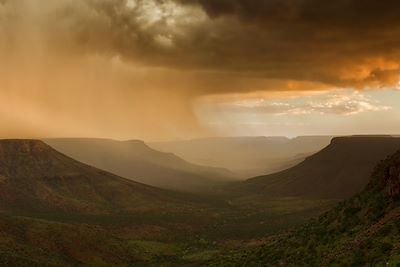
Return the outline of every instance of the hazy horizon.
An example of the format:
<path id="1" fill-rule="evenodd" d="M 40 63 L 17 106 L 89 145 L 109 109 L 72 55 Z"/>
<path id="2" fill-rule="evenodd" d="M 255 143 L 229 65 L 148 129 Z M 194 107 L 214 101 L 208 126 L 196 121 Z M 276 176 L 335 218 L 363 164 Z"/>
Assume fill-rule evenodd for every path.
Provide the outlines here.
<path id="1" fill-rule="evenodd" d="M 256 135 L 219 135 L 195 137 L 180 138 L 166 139 L 142 139 L 133 137 L 131 138 L 116 138 L 104 136 L 61 136 L 50 136 L 40 137 L 40 136 L 33 138 L 26 137 L 10 138 L 6 137 L 1 139 L 36 139 L 40 140 L 51 139 L 108 139 L 118 141 L 132 141 L 136 140 L 138 141 L 142 141 L 146 143 L 154 143 L 175 142 L 188 141 L 209 139 L 230 138 L 286 138 L 292 140 L 301 137 L 335 137 L 358 136 L 387 136 L 396 137 L 400 136 L 400 134 L 392 133 L 362 133 L 364 134 L 356 133 L 349 133 L 345 134 L 323 134 L 307 135 L 309 134 L 301 135 Z"/>

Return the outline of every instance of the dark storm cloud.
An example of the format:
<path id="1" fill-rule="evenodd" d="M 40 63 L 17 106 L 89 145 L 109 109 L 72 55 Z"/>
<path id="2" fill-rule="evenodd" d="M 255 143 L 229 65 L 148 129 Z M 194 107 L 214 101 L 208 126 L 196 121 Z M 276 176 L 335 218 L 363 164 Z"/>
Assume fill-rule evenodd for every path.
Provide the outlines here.
<path id="1" fill-rule="evenodd" d="M 398 20 L 398 12 L 400 7 L 400 3 L 395 0 L 387 0 L 383 1 L 373 0 L 337 0 L 333 1 L 315 0 L 221 0 L 217 1 L 213 0 L 185 0 L 180 3 L 193 3 L 201 6 L 213 17 L 225 15 L 231 15 L 236 16 L 243 20 L 253 22 L 258 22 L 265 26 L 268 24 L 273 25 L 290 23 L 292 26 L 308 24 L 313 27 L 317 27 L 326 26 L 330 28 L 344 27 L 348 30 L 359 27 L 363 28 L 368 27 L 389 26 L 394 22 Z"/>
<path id="2" fill-rule="evenodd" d="M 397 84 L 399 74 L 400 46 L 400 2 L 393 0 L 382 1 L 372 0 L 340 0 L 334 1 L 312 0 L 188 0 L 184 1 L 160 0 L 149 1 L 137 0 L 96 1 L 86 0 L 79 3 L 71 1 L 56 13 L 56 26 L 64 17 L 68 29 L 56 31 L 64 44 L 74 42 L 78 47 L 93 50 L 94 47 L 103 52 L 119 54 L 127 60 L 139 61 L 145 64 L 181 69 L 204 70 L 230 72 L 246 76 L 274 79 L 284 79 L 315 81 L 342 86 L 375 87 Z M 70 33 L 70 40 L 65 40 L 65 31 Z M 201 9 L 208 15 L 202 17 Z"/>
<path id="3" fill-rule="evenodd" d="M 384 1 L 370 0 L 340 0 L 334 1 L 312 0 L 270 0 L 266 1 L 252 0 L 194 0 L 181 2 L 194 4 L 203 8 L 212 19 L 217 20 L 236 21 L 240 26 L 233 36 L 228 37 L 222 33 L 220 41 L 228 38 L 232 41 L 228 50 L 232 50 L 236 47 L 237 54 L 227 52 L 223 58 L 238 63 L 237 67 L 242 67 L 265 74 L 267 77 L 317 80 L 330 83 L 358 85 L 391 83 L 398 78 L 399 68 L 395 63 L 399 58 L 400 36 L 400 19 L 398 15 L 400 11 L 400 2 L 393 0 Z"/>

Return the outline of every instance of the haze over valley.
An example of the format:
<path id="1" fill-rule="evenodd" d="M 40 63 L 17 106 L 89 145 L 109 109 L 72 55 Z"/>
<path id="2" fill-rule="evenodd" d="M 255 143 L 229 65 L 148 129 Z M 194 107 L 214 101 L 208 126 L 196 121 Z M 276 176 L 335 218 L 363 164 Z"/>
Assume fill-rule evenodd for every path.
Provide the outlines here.
<path id="1" fill-rule="evenodd" d="M 272 137 L 257 136 L 253 137 L 221 137 L 168 142 L 150 143 L 149 145 L 156 149 L 167 152 L 172 152 L 194 163 L 217 167 L 223 167 L 232 171 L 245 178 L 279 171 L 295 165 L 303 160 L 308 156 L 320 150 L 330 143 L 332 136 L 302 136 L 291 139 L 284 137 Z"/>

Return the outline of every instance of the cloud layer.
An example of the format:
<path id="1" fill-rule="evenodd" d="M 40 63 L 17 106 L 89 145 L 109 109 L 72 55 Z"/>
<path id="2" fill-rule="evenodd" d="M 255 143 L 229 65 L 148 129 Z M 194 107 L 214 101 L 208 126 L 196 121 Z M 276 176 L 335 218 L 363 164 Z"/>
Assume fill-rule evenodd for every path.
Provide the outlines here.
<path id="1" fill-rule="evenodd" d="M 329 2 L 318 0 L 274 0 L 270 1 L 248 0 L 191 0 L 187 1 L 173 0 L 90 0 L 79 1 L 67 0 L 54 1 L 44 0 L 38 4 L 31 0 L 3 0 L 0 6 L 0 12 L 2 19 L 2 38 L 18 44 L 16 31 L 23 22 L 33 24 L 36 41 L 47 48 L 75 53 L 97 53 L 120 57 L 124 60 L 151 66 L 160 66 L 170 68 L 225 72 L 266 79 L 300 80 L 316 81 L 341 86 L 376 87 L 393 85 L 398 82 L 400 70 L 400 22 L 397 17 L 400 10 L 400 2 L 393 0 L 384 1 L 366 0 L 341 0 Z M 224 87 L 220 86 L 215 88 L 216 92 Z"/>
<path id="2" fill-rule="evenodd" d="M 280 100 L 266 100 L 262 99 L 252 100 L 243 100 L 239 102 L 221 104 L 218 108 L 230 110 L 230 112 L 234 112 L 254 114 L 275 115 L 307 115 L 311 114 L 326 115 L 346 115 L 344 116 L 354 115 L 366 112 L 388 111 L 392 107 L 381 104 L 367 96 L 359 92 L 338 91 L 340 92 L 332 92 L 310 97 L 298 97 L 290 99 L 284 101 Z"/>
<path id="3" fill-rule="evenodd" d="M 400 23 L 397 15 L 400 10 L 400 2 L 393 0 L 386 1 L 364 0 L 341 0 L 328 2 L 321 0 L 276 0 L 268 1 L 246 0 L 225 0 L 221 1 L 205 0 L 181 1 L 194 4 L 203 8 L 212 20 L 222 20 L 226 24 L 230 24 L 235 30 L 223 33 L 219 37 L 218 44 L 224 44 L 228 50 L 222 56 L 225 60 L 234 58 L 232 67 L 244 67 L 251 71 L 255 71 L 268 77 L 313 80 L 342 85 L 373 86 L 392 84 L 399 78 L 399 38 Z M 214 45 L 218 43 L 210 41 Z"/>
<path id="4" fill-rule="evenodd" d="M 10 126 L 0 131 L 0 135 L 11 137 L 17 133 L 23 136 L 59 136 L 64 135 L 153 138 L 192 137 L 198 135 L 212 135 L 213 131 L 198 121 L 193 111 L 192 103 L 202 96 L 215 95 L 217 100 L 221 94 L 237 95 L 239 99 L 245 94 L 257 92 L 273 92 L 287 96 L 294 92 L 327 91 L 339 88 L 353 87 L 359 89 L 369 88 L 398 87 L 400 70 L 400 38 L 399 1 L 351 0 L 324 1 L 319 0 L 82 0 L 0 0 L 0 104 L 2 108 L 0 122 Z M 262 108 L 290 112 L 297 109 L 306 109 L 324 113 L 334 112 L 344 114 L 377 108 L 374 102 L 353 97 L 335 105 L 336 98 L 330 99 L 332 107 L 311 105 L 288 107 L 276 105 Z"/>

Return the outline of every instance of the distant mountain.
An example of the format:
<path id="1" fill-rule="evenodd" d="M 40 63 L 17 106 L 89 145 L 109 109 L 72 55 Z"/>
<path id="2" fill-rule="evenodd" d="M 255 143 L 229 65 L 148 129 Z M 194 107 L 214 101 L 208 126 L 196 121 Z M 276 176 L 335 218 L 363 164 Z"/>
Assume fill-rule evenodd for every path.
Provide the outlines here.
<path id="1" fill-rule="evenodd" d="M 284 137 L 219 137 L 170 142 L 148 143 L 153 148 L 161 151 L 173 153 L 193 163 L 225 168 L 229 169 L 239 174 L 244 178 L 248 177 L 276 172 L 293 166 L 305 159 L 305 157 L 310 155 L 320 150 L 329 144 L 332 138 L 331 136 L 303 136 L 291 139 Z"/>
<path id="2" fill-rule="evenodd" d="M 215 168 L 202 166 L 189 163 L 171 153 L 166 153 L 157 151 L 149 147 L 142 141 L 135 140 L 129 141 L 118 141 L 107 139 L 46 139 L 45 142 L 59 151 L 77 160 L 90 165 L 139 182 L 158 187 L 175 190 L 195 192 L 209 190 L 215 186 L 233 179 L 233 174 L 227 170 L 220 168 Z"/>
<path id="3" fill-rule="evenodd" d="M 216 260 L 207 266 L 245 266 L 249 267 L 256 266 L 400 266 L 400 260 L 400 161 L 400 151 L 381 162 L 375 169 L 368 186 L 360 193 L 349 200 L 341 203 L 335 208 L 321 216 L 318 220 L 309 223 L 303 227 L 278 237 L 268 239 L 261 248 L 242 253 L 237 252 Z"/>
<path id="4" fill-rule="evenodd" d="M 156 188 L 122 178 L 76 161 L 60 153 L 41 141 L 35 140 L 0 140 L 0 212 L 23 212 L 34 213 L 39 212 L 47 213 L 51 212 L 74 213 L 95 213 L 93 214 L 140 212 L 155 210 L 159 211 L 168 210 L 172 207 L 182 209 L 193 204 L 190 198 L 183 194 Z"/>
<path id="5" fill-rule="evenodd" d="M 254 178 L 248 180 L 237 186 L 237 189 L 260 194 L 264 194 L 274 196 L 287 196 L 342 199 L 347 198 L 362 190 L 369 180 L 370 175 L 375 165 L 382 159 L 393 153 L 400 148 L 400 138 L 396 138 L 388 136 L 356 136 L 352 137 L 339 137 L 332 140 L 331 144 L 319 152 L 311 156 L 296 166 L 278 173 Z"/>

